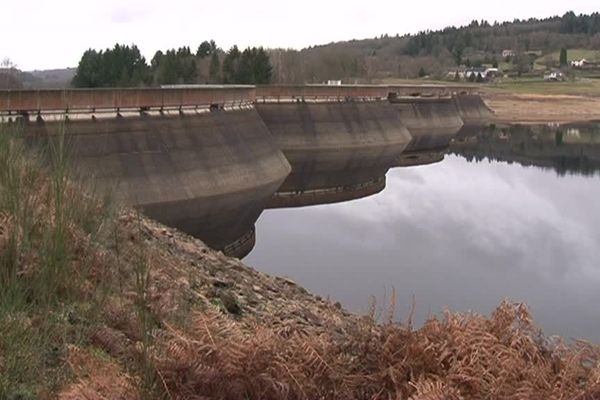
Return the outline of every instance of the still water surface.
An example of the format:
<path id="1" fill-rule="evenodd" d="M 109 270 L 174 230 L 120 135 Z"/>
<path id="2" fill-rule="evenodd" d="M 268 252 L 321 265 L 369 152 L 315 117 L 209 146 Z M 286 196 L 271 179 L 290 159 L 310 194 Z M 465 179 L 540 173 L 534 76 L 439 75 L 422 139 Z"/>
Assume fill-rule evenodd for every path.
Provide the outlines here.
<path id="1" fill-rule="evenodd" d="M 257 246 L 244 262 L 262 271 L 291 278 L 314 293 L 340 302 L 348 309 L 359 312 L 368 310 L 370 296 L 376 296 L 381 303 L 394 287 L 398 296 L 400 317 L 407 316 L 414 295 L 416 303 L 415 318 L 417 324 L 446 308 L 456 311 L 473 311 L 489 314 L 504 298 L 529 303 L 536 320 L 547 334 L 600 341 L 600 176 L 596 173 L 563 173 L 552 169 L 490 160 L 477 161 L 457 155 L 448 155 L 444 161 L 435 165 L 391 169 L 387 175 L 387 187 L 382 193 L 368 198 L 339 204 L 265 211 L 257 224 Z"/>

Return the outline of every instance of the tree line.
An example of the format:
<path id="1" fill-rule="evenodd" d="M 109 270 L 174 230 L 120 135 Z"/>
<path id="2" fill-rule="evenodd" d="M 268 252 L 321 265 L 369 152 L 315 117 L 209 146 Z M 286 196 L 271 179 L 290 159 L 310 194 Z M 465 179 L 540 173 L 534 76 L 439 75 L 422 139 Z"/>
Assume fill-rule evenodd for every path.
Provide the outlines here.
<path id="1" fill-rule="evenodd" d="M 456 27 L 452 26 L 438 31 L 423 31 L 409 37 L 403 53 L 410 56 L 437 55 L 446 52 L 452 55 L 458 65 L 462 62 L 464 53 L 468 49 L 474 49 L 489 53 L 497 53 L 505 49 L 517 49 L 522 51 L 539 50 L 556 50 L 562 47 L 570 47 L 593 48 L 595 42 L 590 42 L 591 38 L 600 33 L 600 13 L 576 15 L 573 11 L 565 13 L 562 17 L 554 17 L 543 19 L 532 18 L 527 20 L 521 20 L 517 19 L 512 22 L 495 22 L 491 24 L 486 20 L 479 21 L 475 20 L 466 26 Z"/>
<path id="2" fill-rule="evenodd" d="M 271 82 L 273 74 L 269 54 L 263 47 L 251 47 L 242 51 L 236 46 L 225 52 L 212 40 L 202 42 L 194 53 L 189 47 L 156 51 L 149 64 L 141 54 L 137 46 L 116 44 L 112 49 L 100 50 L 89 49 L 83 54 L 72 82 L 74 87 L 132 87 L 177 84 L 266 84 Z"/>

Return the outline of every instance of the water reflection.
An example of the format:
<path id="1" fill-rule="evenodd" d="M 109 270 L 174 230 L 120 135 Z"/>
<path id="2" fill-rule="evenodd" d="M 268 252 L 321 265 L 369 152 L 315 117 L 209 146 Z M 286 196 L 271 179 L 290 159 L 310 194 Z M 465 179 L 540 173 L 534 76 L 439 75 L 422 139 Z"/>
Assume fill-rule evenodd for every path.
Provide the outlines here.
<path id="1" fill-rule="evenodd" d="M 317 294 L 329 296 L 355 311 L 366 310 L 370 294 L 381 298 L 395 286 L 406 315 L 413 294 L 417 302 L 416 318 L 420 321 L 446 307 L 461 311 L 471 310 L 489 313 L 504 297 L 524 301 L 531 305 L 535 316 L 548 333 L 600 341 L 600 269 L 597 261 L 600 257 L 600 209 L 596 204 L 600 194 L 600 177 L 584 175 L 568 175 L 568 180 L 544 168 L 524 168 L 520 165 L 494 161 L 510 153 L 488 153 L 496 145 L 495 140 L 480 153 L 479 141 L 474 150 L 466 143 L 459 151 L 471 159 L 493 158 L 487 162 L 473 163 L 462 157 L 450 155 L 441 163 L 413 168 L 396 168 L 387 173 L 387 189 L 381 193 L 365 199 L 334 205 L 266 211 L 259 221 L 257 246 L 245 262 L 266 272 L 290 277 Z M 563 133 L 562 141 L 525 142 L 525 154 L 532 157 L 529 165 L 550 166 L 559 172 L 553 157 L 546 157 L 546 149 L 568 149 L 568 160 L 574 154 L 592 159 L 587 145 L 571 151 L 571 137 Z M 512 138 L 525 136 L 510 131 Z"/>
<path id="2" fill-rule="evenodd" d="M 518 163 L 525 166 L 535 166 L 554 169 L 559 175 L 574 174 L 590 175 L 600 170 L 600 123 L 588 123 L 586 124 L 573 124 L 561 126 L 524 126 L 496 127 L 488 128 L 474 135 L 461 135 L 451 146 L 451 152 L 464 156 L 469 160 L 481 161 L 485 159 Z"/>

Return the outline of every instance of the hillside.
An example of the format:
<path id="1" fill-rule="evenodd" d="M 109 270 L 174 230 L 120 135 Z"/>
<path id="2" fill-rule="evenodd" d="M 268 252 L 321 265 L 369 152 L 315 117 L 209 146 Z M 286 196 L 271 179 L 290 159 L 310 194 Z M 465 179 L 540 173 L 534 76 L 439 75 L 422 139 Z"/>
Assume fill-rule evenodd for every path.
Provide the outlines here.
<path id="1" fill-rule="evenodd" d="M 559 67 L 559 52 L 561 48 L 576 50 L 569 58 L 575 60 L 583 56 L 589 56 L 588 51 L 600 49 L 600 14 L 579 15 L 569 12 L 563 16 L 543 19 L 516 20 L 512 22 L 502 22 L 474 21 L 467 26 L 446 28 L 442 30 L 422 32 L 412 35 L 390 37 L 386 35 L 371 39 L 347 41 L 312 47 L 300 51 L 292 50 L 275 50 L 272 54 L 276 82 L 319 82 L 331 79 L 342 79 L 349 82 L 358 81 L 376 81 L 384 79 L 408 79 L 426 75 L 438 78 L 444 78 L 449 69 L 463 67 L 499 64 L 500 68 L 520 69 L 522 73 L 531 72 L 537 64 L 547 68 Z M 509 60 L 503 55 L 504 50 L 510 50 L 515 53 Z M 593 52 L 594 59 L 599 57 Z"/>
<path id="2" fill-rule="evenodd" d="M 55 88 L 68 87 L 76 72 L 76 68 L 67 68 L 63 69 L 41 70 L 28 71 L 21 74 L 21 79 L 25 87 Z"/>

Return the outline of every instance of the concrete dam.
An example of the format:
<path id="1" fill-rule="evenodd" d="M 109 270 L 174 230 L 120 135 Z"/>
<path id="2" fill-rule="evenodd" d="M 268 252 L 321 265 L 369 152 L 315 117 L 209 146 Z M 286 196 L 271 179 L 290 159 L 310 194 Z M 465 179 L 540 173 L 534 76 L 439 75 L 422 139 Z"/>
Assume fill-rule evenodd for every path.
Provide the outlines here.
<path id="1" fill-rule="evenodd" d="M 408 129 L 412 135 L 412 139 L 405 151 L 397 160 L 396 166 L 408 166 L 430 164 L 441 160 L 453 137 L 460 131 L 464 123 L 458 111 L 453 97 L 413 98 L 397 97 L 395 93 L 390 93 L 389 102 L 399 111 L 401 121 Z"/>
<path id="2" fill-rule="evenodd" d="M 124 204 L 138 208 L 149 217 L 193 235 L 229 255 L 243 257 L 254 247 L 254 224 L 264 209 L 271 207 L 290 207 L 337 202 L 368 196 L 383 190 L 388 169 L 397 165 L 407 147 L 414 153 L 438 151 L 461 121 L 453 99 L 437 89 L 440 98 L 405 100 L 396 95 L 394 101 L 387 99 L 391 92 L 387 86 L 303 86 L 297 87 L 203 86 L 190 88 L 144 89 L 95 89 L 20 91 L 0 91 L 0 121 L 12 123 L 19 121 L 27 142 L 36 145 L 57 139 L 62 128 L 66 134 L 69 152 L 79 175 L 93 178 L 102 187 L 114 188 L 117 196 Z M 405 90 L 420 90 L 418 86 Z"/>
<path id="3" fill-rule="evenodd" d="M 352 101 L 332 101 L 314 92 L 301 94 L 301 101 L 294 101 L 293 97 L 305 90 L 301 87 L 276 88 L 264 87 L 257 90 L 257 110 L 292 166 L 292 172 L 275 194 L 269 207 L 291 207 L 340 202 L 372 195 L 385 188 L 385 175 L 405 149 L 411 139 L 410 133 L 401 123 L 398 113 L 386 99 L 388 90 L 384 87 L 363 88 L 352 96 Z"/>

